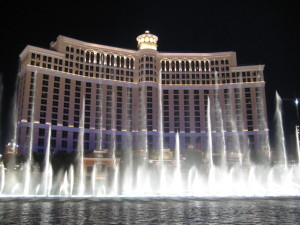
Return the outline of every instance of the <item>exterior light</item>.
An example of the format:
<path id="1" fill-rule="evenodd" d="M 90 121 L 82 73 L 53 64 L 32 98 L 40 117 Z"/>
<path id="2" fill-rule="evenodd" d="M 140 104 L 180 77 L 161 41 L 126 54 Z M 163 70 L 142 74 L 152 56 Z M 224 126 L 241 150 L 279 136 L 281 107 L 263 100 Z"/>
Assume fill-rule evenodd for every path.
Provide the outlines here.
<path id="1" fill-rule="evenodd" d="M 298 105 L 299 101 L 296 97 L 295 102 L 295 104 Z"/>

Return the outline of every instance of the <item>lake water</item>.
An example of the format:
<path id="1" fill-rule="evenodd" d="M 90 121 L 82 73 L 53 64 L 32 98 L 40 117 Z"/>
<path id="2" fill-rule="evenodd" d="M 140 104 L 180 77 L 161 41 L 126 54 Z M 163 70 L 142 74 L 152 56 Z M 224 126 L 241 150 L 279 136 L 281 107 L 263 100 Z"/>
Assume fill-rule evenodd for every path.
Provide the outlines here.
<path id="1" fill-rule="evenodd" d="M 0 198 L 0 224 L 300 224 L 300 198 L 297 197 L 293 198 L 288 198 L 184 198 Z"/>

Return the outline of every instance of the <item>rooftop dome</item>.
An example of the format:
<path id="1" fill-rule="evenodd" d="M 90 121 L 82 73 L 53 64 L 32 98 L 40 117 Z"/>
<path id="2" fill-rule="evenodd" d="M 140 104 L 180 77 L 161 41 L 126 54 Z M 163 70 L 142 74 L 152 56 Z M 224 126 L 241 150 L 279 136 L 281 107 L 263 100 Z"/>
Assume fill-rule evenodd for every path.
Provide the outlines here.
<path id="1" fill-rule="evenodd" d="M 144 49 L 148 49 L 157 50 L 157 45 L 158 37 L 155 35 L 151 34 L 149 30 L 146 30 L 144 34 L 139 35 L 137 38 L 138 44 L 138 48 L 139 50 Z"/>

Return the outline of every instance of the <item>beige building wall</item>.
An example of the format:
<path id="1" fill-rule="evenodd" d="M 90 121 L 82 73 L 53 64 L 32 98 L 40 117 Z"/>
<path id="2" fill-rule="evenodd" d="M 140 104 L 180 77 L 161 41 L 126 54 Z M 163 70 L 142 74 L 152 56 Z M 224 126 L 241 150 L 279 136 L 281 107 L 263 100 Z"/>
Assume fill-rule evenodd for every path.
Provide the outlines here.
<path id="1" fill-rule="evenodd" d="M 236 148 L 235 138 L 245 148 L 260 151 L 268 147 L 266 143 L 268 133 L 263 65 L 237 66 L 236 52 L 202 53 L 166 53 L 157 51 L 157 37 L 148 32 L 138 37 L 139 50 L 131 50 L 89 43 L 62 36 L 50 44 L 50 50 L 28 45 L 20 55 L 19 88 L 19 109 L 18 136 L 20 151 L 27 151 L 32 142 L 34 150 L 43 153 L 48 143 L 48 133 L 51 129 L 51 150 L 56 151 L 75 151 L 80 141 L 80 131 L 84 131 L 83 141 L 86 151 L 97 149 L 113 149 L 122 150 L 129 147 L 136 149 L 155 149 L 159 148 L 159 134 L 163 132 L 164 146 L 173 149 L 175 142 L 175 133 L 180 132 L 181 149 L 205 150 L 207 145 L 208 112 L 211 119 L 211 130 L 214 140 L 216 152 L 218 149 L 218 140 L 224 136 L 229 151 Z M 34 134 L 31 143 L 31 132 Z M 211 107 L 207 109 L 209 100 Z"/>

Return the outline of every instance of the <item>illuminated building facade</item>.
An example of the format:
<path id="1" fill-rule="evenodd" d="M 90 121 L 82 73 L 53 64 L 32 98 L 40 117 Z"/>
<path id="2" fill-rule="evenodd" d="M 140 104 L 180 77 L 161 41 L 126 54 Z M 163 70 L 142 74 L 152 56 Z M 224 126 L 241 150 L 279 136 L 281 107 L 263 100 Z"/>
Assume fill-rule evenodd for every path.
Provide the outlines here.
<path id="1" fill-rule="evenodd" d="M 50 44 L 50 49 L 27 46 L 20 55 L 18 110 L 18 136 L 19 152 L 25 151 L 32 146 L 35 152 L 44 153 L 49 138 L 52 151 L 75 151 L 82 141 L 85 151 L 92 151 L 96 149 L 112 149 L 123 150 L 130 147 L 134 149 L 157 149 L 163 135 L 163 146 L 174 150 L 175 133 L 179 131 L 182 150 L 188 149 L 205 151 L 208 145 L 208 131 L 211 131 L 214 151 L 218 151 L 220 143 L 225 143 L 228 151 L 237 147 L 246 147 L 258 151 L 263 150 L 267 145 L 268 128 L 266 121 L 265 87 L 263 65 L 237 66 L 236 52 L 200 53 L 170 53 L 157 51 L 158 37 L 148 31 L 137 37 L 138 51 L 89 43 L 62 36 Z M 51 129 L 50 139 L 48 134 Z"/>

